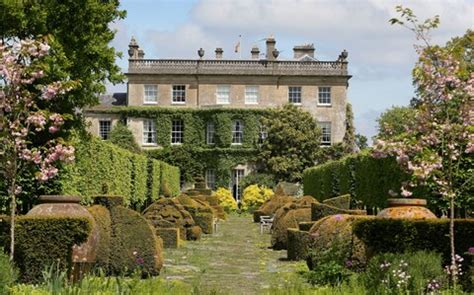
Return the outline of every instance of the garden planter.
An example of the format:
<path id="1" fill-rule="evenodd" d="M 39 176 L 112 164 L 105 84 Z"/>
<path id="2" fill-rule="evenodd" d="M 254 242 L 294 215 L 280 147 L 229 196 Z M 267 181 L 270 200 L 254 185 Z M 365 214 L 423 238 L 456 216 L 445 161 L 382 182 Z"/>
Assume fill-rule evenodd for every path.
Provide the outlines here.
<path id="1" fill-rule="evenodd" d="M 72 253 L 72 261 L 74 264 L 74 270 L 83 272 L 90 268 L 96 259 L 96 253 L 99 237 L 99 233 L 94 219 L 88 210 L 79 204 L 80 200 L 80 197 L 74 196 L 52 195 L 45 195 L 39 197 L 40 204 L 31 209 L 27 214 L 28 216 L 61 217 L 84 217 L 90 219 L 92 222 L 92 230 L 86 242 L 80 245 L 74 245 Z M 75 271 L 72 274 L 73 278 L 76 278 Z"/>
<path id="2" fill-rule="evenodd" d="M 427 203 L 425 199 L 403 198 L 395 198 L 387 200 L 388 208 L 383 209 L 376 217 L 383 218 L 408 219 L 433 219 L 438 218 L 430 210 L 425 207 Z"/>

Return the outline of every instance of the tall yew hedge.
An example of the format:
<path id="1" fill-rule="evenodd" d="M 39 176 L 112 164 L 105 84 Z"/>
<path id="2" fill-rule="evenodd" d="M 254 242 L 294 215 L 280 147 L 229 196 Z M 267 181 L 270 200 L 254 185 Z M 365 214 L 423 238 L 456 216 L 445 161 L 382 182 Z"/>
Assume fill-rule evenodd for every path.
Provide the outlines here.
<path id="1" fill-rule="evenodd" d="M 363 205 L 370 207 L 377 207 L 382 208 L 386 206 L 386 201 L 390 196 L 388 192 L 391 190 L 396 193 L 400 192 L 401 182 L 408 178 L 399 168 L 394 158 L 376 159 L 370 156 L 367 151 L 356 155 L 351 155 L 336 161 L 331 161 L 324 164 L 309 168 L 304 171 L 303 181 L 304 187 L 304 194 L 313 196 L 321 201 L 325 199 L 345 194 L 351 194 L 356 200 L 361 201 Z"/>

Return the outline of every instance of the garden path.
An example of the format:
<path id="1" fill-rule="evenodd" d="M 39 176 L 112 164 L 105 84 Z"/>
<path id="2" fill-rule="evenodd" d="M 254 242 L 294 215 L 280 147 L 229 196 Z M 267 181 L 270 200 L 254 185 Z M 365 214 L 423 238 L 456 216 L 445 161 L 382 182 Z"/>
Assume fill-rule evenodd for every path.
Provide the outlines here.
<path id="1" fill-rule="evenodd" d="M 230 215 L 227 221 L 220 223 L 218 233 L 211 235 L 203 235 L 202 239 L 196 242 L 188 241 L 178 249 L 165 249 L 165 262 L 162 276 L 169 280 L 180 280 L 190 284 L 200 289 L 216 291 L 217 294 L 260 294 L 269 293 L 271 287 L 283 286 L 294 279 L 296 270 L 302 267 L 302 262 L 296 262 L 286 261 L 286 251 L 274 251 L 268 248 L 270 244 L 270 235 L 266 233 L 261 235 L 258 224 L 252 222 L 252 215 Z"/>

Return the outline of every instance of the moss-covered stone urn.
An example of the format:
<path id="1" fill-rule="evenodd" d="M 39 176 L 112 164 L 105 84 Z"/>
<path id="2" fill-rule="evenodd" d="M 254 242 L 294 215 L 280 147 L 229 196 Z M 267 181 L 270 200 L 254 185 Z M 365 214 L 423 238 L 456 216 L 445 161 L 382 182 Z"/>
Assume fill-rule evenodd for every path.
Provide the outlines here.
<path id="1" fill-rule="evenodd" d="M 377 217 L 382 218 L 408 219 L 436 219 L 435 214 L 425 207 L 427 203 L 425 199 L 407 198 L 393 198 L 387 200 L 388 208 L 384 209 L 377 214 Z"/>

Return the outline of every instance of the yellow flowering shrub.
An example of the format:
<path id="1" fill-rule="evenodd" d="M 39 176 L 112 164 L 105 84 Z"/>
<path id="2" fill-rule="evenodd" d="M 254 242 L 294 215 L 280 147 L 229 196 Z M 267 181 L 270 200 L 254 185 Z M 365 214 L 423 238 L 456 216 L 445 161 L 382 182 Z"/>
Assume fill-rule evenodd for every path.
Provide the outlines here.
<path id="1" fill-rule="evenodd" d="M 235 199 L 233 198 L 230 190 L 222 187 L 221 187 L 217 189 L 217 190 L 214 194 L 217 198 L 220 206 L 222 206 L 226 212 L 228 212 L 233 211 L 237 209 L 237 203 Z"/>
<path id="2" fill-rule="evenodd" d="M 271 198 L 274 194 L 272 190 L 264 186 L 260 186 L 255 184 L 247 187 L 243 192 L 242 207 L 243 210 L 247 210 L 252 208 L 255 209 L 259 207 L 267 200 Z"/>

